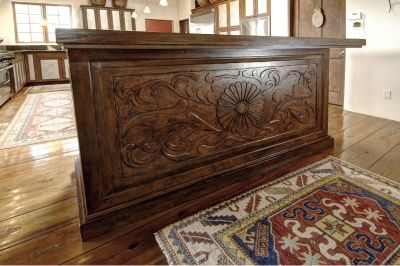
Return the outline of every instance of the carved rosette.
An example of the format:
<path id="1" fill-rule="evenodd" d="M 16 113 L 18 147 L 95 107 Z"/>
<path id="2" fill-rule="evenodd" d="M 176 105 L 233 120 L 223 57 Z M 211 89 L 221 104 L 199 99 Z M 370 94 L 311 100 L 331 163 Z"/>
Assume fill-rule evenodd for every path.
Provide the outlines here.
<path id="1" fill-rule="evenodd" d="M 227 131 L 236 134 L 246 134 L 255 130 L 256 127 L 260 122 L 262 118 L 264 101 L 261 90 L 254 84 L 245 81 L 239 82 L 230 84 L 229 87 L 224 90 L 217 102 L 217 115 L 219 124 Z"/>

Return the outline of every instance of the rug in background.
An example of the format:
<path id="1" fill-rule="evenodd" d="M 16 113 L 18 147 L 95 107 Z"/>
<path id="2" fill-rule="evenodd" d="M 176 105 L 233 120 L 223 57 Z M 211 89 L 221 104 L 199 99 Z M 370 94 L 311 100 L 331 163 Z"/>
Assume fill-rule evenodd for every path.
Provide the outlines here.
<path id="1" fill-rule="evenodd" d="M 45 93 L 28 94 L 26 99 L 13 119 L 6 129 L 0 137 L 0 149 L 10 148 L 20 146 L 73 137 L 76 137 L 75 121 L 72 100 L 72 95 L 70 91 L 61 91 L 57 92 Z"/>
<path id="2" fill-rule="evenodd" d="M 25 94 L 29 94 L 42 93 L 49 92 L 66 91 L 70 91 L 71 89 L 71 85 L 69 84 L 56 84 L 52 85 L 44 85 L 32 86 L 27 89 L 25 93 Z"/>
<path id="3" fill-rule="evenodd" d="M 285 176 L 280 179 L 241 195 L 167 227 L 155 234 L 157 240 L 169 263 L 174 264 L 258 264 L 265 265 L 288 264 L 292 265 L 305 264 L 400 264 L 400 184 L 378 176 L 332 157 Z"/>

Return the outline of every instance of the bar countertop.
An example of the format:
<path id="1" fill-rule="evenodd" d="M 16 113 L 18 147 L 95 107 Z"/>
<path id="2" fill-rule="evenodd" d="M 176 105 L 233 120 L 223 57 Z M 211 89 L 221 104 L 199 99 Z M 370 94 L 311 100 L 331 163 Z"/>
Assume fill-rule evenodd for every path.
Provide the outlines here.
<path id="1" fill-rule="evenodd" d="M 280 37 L 244 36 L 232 36 L 199 34 L 161 33 L 137 32 L 105 31 L 73 29 L 57 29 L 56 32 L 57 43 L 67 48 L 79 48 L 88 47 L 102 49 L 112 48 L 127 49 L 171 49 L 172 44 L 176 49 L 207 48 L 233 48 L 237 49 L 242 47 L 247 49 L 252 48 L 279 49 L 296 49 L 319 48 L 359 48 L 366 44 L 366 40 L 360 39 L 340 39 L 318 38 Z"/>

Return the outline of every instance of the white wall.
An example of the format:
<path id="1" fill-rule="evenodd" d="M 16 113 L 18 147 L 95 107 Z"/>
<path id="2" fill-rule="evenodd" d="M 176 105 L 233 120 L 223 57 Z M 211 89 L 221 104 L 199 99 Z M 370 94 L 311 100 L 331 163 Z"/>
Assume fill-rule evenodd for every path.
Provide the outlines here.
<path id="1" fill-rule="evenodd" d="M 179 33 L 178 6 L 178 1 L 187 1 L 185 0 L 168 0 L 170 6 L 164 7 L 159 6 L 159 0 L 148 0 L 149 7 L 151 8 L 152 14 L 144 14 L 143 11 L 145 6 L 146 0 L 128 0 L 127 8 L 135 8 L 139 16 L 136 20 L 136 27 L 138 31 L 145 31 L 145 18 L 154 19 L 174 20 L 174 31 Z M 4 44 L 15 44 L 15 39 L 13 17 L 11 0 L 0 0 L 0 37 L 4 38 Z M 42 3 L 67 4 L 72 6 L 72 13 L 73 27 L 78 28 L 82 28 L 82 19 L 80 5 L 88 5 L 90 0 L 21 0 L 20 2 Z M 107 0 L 106 6 L 111 6 L 112 0 Z"/>
<path id="2" fill-rule="evenodd" d="M 184 0 L 168 0 L 169 5 L 167 7 L 163 7 L 159 6 L 159 0 L 148 0 L 149 6 L 152 12 L 151 14 L 144 14 L 143 12 L 146 2 L 145 0 L 128 0 L 127 8 L 134 8 L 139 16 L 136 20 L 136 27 L 137 31 L 145 31 L 145 18 L 151 19 L 155 19 L 174 20 L 174 32 L 179 32 L 178 6 L 178 1 L 186 1 Z M 111 0 L 106 0 L 110 1 L 111 4 Z"/>
<path id="3" fill-rule="evenodd" d="M 367 40 L 367 46 L 361 49 L 348 49 L 347 53 L 346 62 L 345 103 L 344 109 L 369 115 L 400 121 L 400 0 L 391 0 L 394 5 L 391 13 L 388 13 L 389 6 L 387 0 L 347 0 L 347 13 L 358 11 L 364 13 L 365 19 L 365 36 Z M 383 99 L 383 90 L 392 90 L 392 100 L 387 100 Z M 350 36 L 352 35 L 349 27 L 346 33 Z"/>
<path id="4" fill-rule="evenodd" d="M 178 16 L 179 20 L 182 20 L 190 18 L 191 12 L 191 11 L 195 6 L 195 0 L 178 0 Z"/>
<path id="5" fill-rule="evenodd" d="M 289 0 L 271 0 L 271 35 L 274 36 L 289 36 L 290 34 L 290 7 Z"/>

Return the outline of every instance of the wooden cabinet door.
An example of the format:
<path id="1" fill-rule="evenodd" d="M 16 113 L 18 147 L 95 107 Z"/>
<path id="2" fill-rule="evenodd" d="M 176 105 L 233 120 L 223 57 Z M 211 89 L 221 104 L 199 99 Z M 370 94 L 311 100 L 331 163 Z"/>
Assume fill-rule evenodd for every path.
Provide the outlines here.
<path id="1" fill-rule="evenodd" d="M 131 17 L 133 9 L 124 9 L 109 7 L 85 6 L 81 6 L 82 12 L 83 28 L 86 29 L 109 30 L 136 31 L 135 19 Z"/>
<path id="2" fill-rule="evenodd" d="M 216 6 L 217 21 L 216 26 L 217 33 L 223 35 L 240 35 L 240 25 L 242 16 L 241 13 L 241 0 L 229 0 L 221 3 Z"/>
<path id="3" fill-rule="evenodd" d="M 270 0 L 242 0 L 243 6 L 243 17 L 246 19 L 258 17 L 269 16 L 270 14 L 271 3 Z"/>
<path id="4" fill-rule="evenodd" d="M 68 80 L 65 69 L 65 65 L 66 53 L 64 52 L 44 52 L 42 53 L 35 53 L 35 67 L 37 75 L 41 82 L 51 81 Z"/>
<path id="5" fill-rule="evenodd" d="M 346 38 L 346 19 L 345 15 L 346 9 L 346 0 L 291 0 L 291 7 L 292 12 L 291 24 L 292 36 L 301 37 L 334 38 Z M 345 49 L 331 49 L 329 67 L 330 65 L 329 103 L 339 105 L 343 105 L 344 99 L 345 61 Z M 324 24 L 319 28 L 313 26 L 312 21 L 314 9 L 318 7 L 322 8 L 325 19 Z"/>

